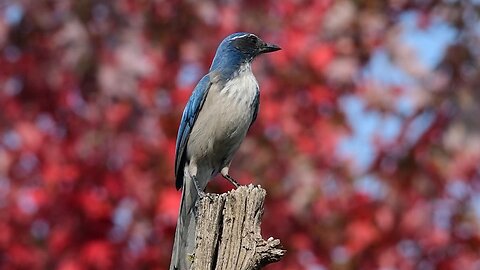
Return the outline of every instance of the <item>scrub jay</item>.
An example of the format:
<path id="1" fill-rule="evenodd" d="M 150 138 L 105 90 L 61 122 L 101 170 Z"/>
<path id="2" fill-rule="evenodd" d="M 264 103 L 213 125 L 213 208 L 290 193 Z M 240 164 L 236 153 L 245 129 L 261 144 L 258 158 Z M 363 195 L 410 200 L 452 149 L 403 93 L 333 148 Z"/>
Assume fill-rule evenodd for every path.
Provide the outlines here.
<path id="1" fill-rule="evenodd" d="M 281 49 L 276 45 L 266 43 L 252 33 L 234 33 L 225 38 L 218 47 L 209 72 L 199 82 L 195 88 L 183 112 L 177 136 L 175 164 L 176 189 L 182 188 L 182 196 L 173 249 L 170 269 L 188 270 L 192 262 L 191 257 L 194 250 L 195 226 L 195 218 L 194 207 L 198 198 L 205 195 L 204 190 L 209 180 L 219 173 L 238 188 L 238 184 L 229 174 L 229 169 L 233 156 L 238 149 L 248 130 L 257 117 L 259 105 L 259 87 L 251 69 L 251 62 L 257 55 L 276 51 Z"/>

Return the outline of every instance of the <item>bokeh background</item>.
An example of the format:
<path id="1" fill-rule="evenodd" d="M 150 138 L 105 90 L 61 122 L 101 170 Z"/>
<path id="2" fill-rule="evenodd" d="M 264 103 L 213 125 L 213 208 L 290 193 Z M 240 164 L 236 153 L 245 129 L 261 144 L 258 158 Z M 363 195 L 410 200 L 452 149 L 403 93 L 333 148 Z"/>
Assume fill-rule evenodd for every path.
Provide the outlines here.
<path id="1" fill-rule="evenodd" d="M 283 260 L 265 269 L 389 269 L 480 269 L 480 44 L 479 1 L 470 0 L 272 1 L 245 1 L 40 0 L 2 0 L 0 10 L 0 269 L 166 269 L 169 264 L 180 194 L 174 187 L 174 156 L 176 132 L 183 108 L 196 82 L 207 72 L 219 41 L 232 32 L 249 31 L 281 46 L 284 50 L 257 58 L 253 67 L 261 88 L 260 114 L 235 159 L 230 173 L 242 183 L 261 184 L 268 192 L 262 228 L 265 237 L 279 237 L 288 252 Z M 211 192 L 222 192 L 232 188 L 226 181 L 217 179 L 208 186 Z"/>

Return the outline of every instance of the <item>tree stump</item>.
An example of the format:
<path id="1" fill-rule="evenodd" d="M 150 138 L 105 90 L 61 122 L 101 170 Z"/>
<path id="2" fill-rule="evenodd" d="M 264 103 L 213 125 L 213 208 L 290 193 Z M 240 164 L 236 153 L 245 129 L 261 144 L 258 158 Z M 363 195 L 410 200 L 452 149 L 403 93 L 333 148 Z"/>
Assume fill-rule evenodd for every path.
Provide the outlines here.
<path id="1" fill-rule="evenodd" d="M 190 259 L 192 264 L 190 269 L 243 270 L 259 269 L 267 264 L 279 261 L 286 252 L 281 246 L 279 240 L 271 237 L 267 240 L 262 239 L 260 232 L 261 219 L 263 214 L 266 191 L 259 186 L 248 185 L 222 194 L 208 194 L 197 202 L 197 210 L 195 238 L 195 250 Z"/>

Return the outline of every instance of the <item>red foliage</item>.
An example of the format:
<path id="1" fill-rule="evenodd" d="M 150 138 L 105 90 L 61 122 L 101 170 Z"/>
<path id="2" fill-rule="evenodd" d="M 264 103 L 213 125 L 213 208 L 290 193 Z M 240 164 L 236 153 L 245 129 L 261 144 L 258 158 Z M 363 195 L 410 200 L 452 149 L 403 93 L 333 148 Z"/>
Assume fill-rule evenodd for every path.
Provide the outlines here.
<path id="1" fill-rule="evenodd" d="M 175 190 L 173 173 L 176 133 L 183 108 L 196 82 L 207 71 L 219 40 L 233 31 L 251 31 L 268 41 L 280 44 L 283 50 L 255 61 L 254 68 L 262 91 L 260 114 L 232 165 L 232 174 L 244 184 L 251 182 L 263 185 L 268 192 L 263 228 L 264 235 L 280 238 L 288 251 L 285 259 L 267 269 L 477 269 L 480 240 L 478 231 L 479 217 L 480 111 L 478 54 L 478 34 L 468 20 L 471 16 L 468 6 L 444 4 L 441 0 L 426 4 L 421 1 L 264 1 L 136 1 L 10 1 L 0 8 L 0 107 L 0 269 L 167 269 L 181 193 Z M 410 26 L 415 27 L 416 35 L 431 33 L 440 21 L 454 27 L 463 40 L 448 46 L 434 68 L 426 67 L 404 40 Z M 369 65 L 381 54 L 412 81 L 404 83 L 391 69 L 383 70 L 395 81 L 389 85 Z M 210 189 L 223 190 L 231 186 L 221 180 L 212 182 Z"/>

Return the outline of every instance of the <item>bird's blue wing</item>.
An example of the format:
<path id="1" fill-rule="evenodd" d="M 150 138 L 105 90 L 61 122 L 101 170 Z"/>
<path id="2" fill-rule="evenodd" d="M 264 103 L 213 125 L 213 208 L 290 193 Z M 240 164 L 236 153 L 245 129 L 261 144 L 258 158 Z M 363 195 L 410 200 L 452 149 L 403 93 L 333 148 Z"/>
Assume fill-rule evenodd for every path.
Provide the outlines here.
<path id="1" fill-rule="evenodd" d="M 184 172 L 184 168 L 186 160 L 186 147 L 190 133 L 194 124 L 203 105 L 209 90 L 212 84 L 208 74 L 201 79 L 193 91 L 191 96 L 183 112 L 178 132 L 176 144 L 175 170 L 176 182 L 176 188 L 178 189 L 182 187 L 183 183 Z"/>

